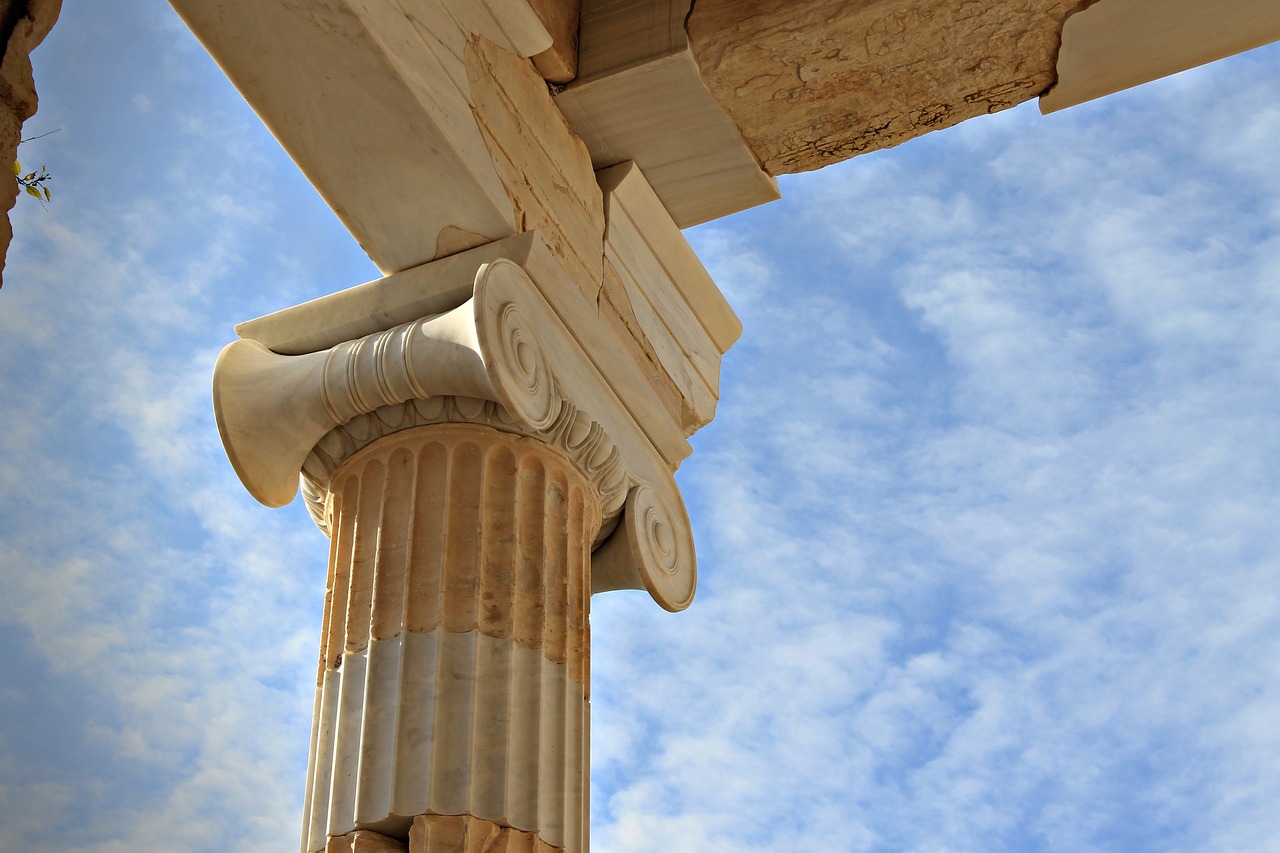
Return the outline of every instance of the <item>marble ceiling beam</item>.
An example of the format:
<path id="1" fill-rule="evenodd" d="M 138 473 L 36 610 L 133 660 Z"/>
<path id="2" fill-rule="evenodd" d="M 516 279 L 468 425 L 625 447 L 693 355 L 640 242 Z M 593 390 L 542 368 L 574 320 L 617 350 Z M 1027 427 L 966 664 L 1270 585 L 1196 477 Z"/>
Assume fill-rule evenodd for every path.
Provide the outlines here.
<path id="1" fill-rule="evenodd" d="M 591 0 L 584 5 L 580 33 L 579 77 L 556 96 L 556 103 L 590 152 L 594 168 L 603 169 L 627 162 L 636 163 L 675 222 L 683 229 L 779 198 L 776 181 L 764 172 L 733 121 L 710 92 L 694 58 L 685 27 L 691 0 Z"/>
<path id="2" fill-rule="evenodd" d="M 1068 19 L 1063 31 L 1062 44 L 1057 63 L 1057 84 L 1040 99 L 1041 111 L 1046 114 L 1280 40 L 1280 4 L 1273 0 L 1220 0 L 1211 4 L 1197 0 L 1105 0 Z"/>
<path id="3" fill-rule="evenodd" d="M 689 39 L 705 80 L 768 173 L 777 175 L 811 170 L 873 150 L 894 146 L 927 132 L 947 127 L 976 116 L 1001 110 L 1038 96 L 1055 81 L 1054 64 L 1062 22 L 1093 0 L 923 0 L 919 2 L 824 0 L 776 4 L 737 0 L 698 0 L 688 21 Z"/>
<path id="4" fill-rule="evenodd" d="M 811 170 L 870 151 L 886 148 L 980 115 L 1005 109 L 1049 92 L 1041 106 L 1049 112 L 1280 39 L 1280 4 L 1272 0 L 1033 0 L 824 0 L 771 4 L 750 0 L 697 0 L 687 23 L 690 43 L 705 82 L 769 175 Z"/>
<path id="5" fill-rule="evenodd" d="M 472 114 L 464 56 L 466 41 L 474 32 L 523 57 L 538 54 L 552 46 L 552 38 L 526 2 L 417 0 L 172 0 L 172 5 L 378 267 L 387 274 L 517 233 L 518 218 Z"/>

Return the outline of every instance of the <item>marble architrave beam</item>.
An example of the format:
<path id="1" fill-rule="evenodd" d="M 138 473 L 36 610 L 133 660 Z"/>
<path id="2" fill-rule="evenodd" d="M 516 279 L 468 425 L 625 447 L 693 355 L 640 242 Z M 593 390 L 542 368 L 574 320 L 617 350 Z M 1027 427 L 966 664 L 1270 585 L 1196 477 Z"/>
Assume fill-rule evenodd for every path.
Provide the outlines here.
<path id="1" fill-rule="evenodd" d="M 1102 0 L 1066 19 L 1058 58 L 1056 84 L 1039 99 L 1041 112 L 1047 114 L 1280 40 L 1280 4 L 1274 0 L 1217 0 L 1211 4 L 1197 0 Z"/>
<path id="2" fill-rule="evenodd" d="M 464 36 L 477 33 L 534 62 L 545 79 L 568 85 L 556 99 L 599 170 L 630 159 L 638 163 L 679 227 L 685 227 L 778 197 L 771 176 L 813 169 L 1042 96 L 1041 109 L 1048 112 L 1278 39 L 1280 6 L 1269 0 L 997 0 L 993 2 L 800 0 L 772 5 L 746 0 L 480 0 L 308 0 L 171 0 L 173 4 L 384 273 L 406 269 L 522 230 L 467 113 L 469 99 L 462 59 Z"/>
<path id="3" fill-rule="evenodd" d="M 808 171 L 1020 104 L 1049 92 L 1040 105 L 1050 111 L 1275 41 L 1280 5 L 1273 0 L 885 0 L 852 3 L 847 0 L 801 0 L 765 4 L 756 0 L 697 0 L 686 23 L 692 49 L 708 89 L 731 118 L 766 171 L 773 175 Z"/>
<path id="4" fill-rule="evenodd" d="M 578 77 L 556 97 L 558 106 L 587 146 L 596 170 L 634 160 L 671 216 L 682 229 L 780 198 L 776 181 L 763 170 L 735 124 L 711 94 L 695 60 L 684 25 L 692 4 L 687 0 L 598 0 L 584 4 L 582 12 Z"/>
<path id="5" fill-rule="evenodd" d="M 474 32 L 521 56 L 533 56 L 551 47 L 551 38 L 525 0 L 474 0 L 466 3 L 420 0 L 171 0 L 172 5 L 383 273 L 397 271 L 516 233 L 518 220 L 472 114 L 463 56 L 466 39 Z"/>

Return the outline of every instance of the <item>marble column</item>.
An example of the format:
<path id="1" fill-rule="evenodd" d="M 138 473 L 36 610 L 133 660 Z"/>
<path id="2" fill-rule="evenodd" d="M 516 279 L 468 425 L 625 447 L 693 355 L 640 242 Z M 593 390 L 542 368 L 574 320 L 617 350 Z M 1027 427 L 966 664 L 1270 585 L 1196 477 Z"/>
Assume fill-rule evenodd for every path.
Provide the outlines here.
<path id="1" fill-rule="evenodd" d="M 544 442 L 481 425 L 449 423 L 416 427 L 379 439 L 342 462 L 330 479 L 326 508 L 332 540 L 303 850 L 323 850 L 330 839 L 362 828 L 401 838 L 409 833 L 414 852 L 471 849 L 436 839 L 492 834 L 472 823 L 508 829 L 532 846 L 508 848 L 585 850 L 590 554 L 602 521 L 599 490 L 565 453 Z M 432 816 L 410 835 L 417 815 Z M 469 816 L 464 825 L 443 818 Z"/>
<path id="2" fill-rule="evenodd" d="M 634 371 L 535 235 L 527 235 L 253 321 L 220 356 L 214 372 L 214 407 L 227 455 L 249 492 L 267 505 L 284 505 L 301 489 L 313 518 L 331 543 L 301 847 L 303 853 L 540 853 L 553 850 L 583 853 L 588 849 L 589 600 L 594 591 L 642 588 L 667 610 L 683 609 L 693 597 L 696 570 L 691 529 L 664 447 L 674 424 L 644 399 Z"/>

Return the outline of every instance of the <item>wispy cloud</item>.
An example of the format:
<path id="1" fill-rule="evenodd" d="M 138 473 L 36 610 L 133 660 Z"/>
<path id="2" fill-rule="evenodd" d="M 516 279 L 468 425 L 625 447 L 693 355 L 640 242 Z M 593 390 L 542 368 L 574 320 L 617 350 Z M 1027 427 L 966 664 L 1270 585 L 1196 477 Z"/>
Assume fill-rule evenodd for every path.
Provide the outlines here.
<path id="1" fill-rule="evenodd" d="M 1280 831 L 1270 800 L 1280 780 L 1280 629 L 1274 520 L 1280 510 L 1276 282 L 1280 280 L 1280 116 L 1266 87 L 1280 59 L 1273 49 L 1046 119 L 1020 108 L 784 184 L 785 201 L 694 232 L 693 240 L 747 325 L 727 360 L 720 413 L 679 475 L 697 529 L 702 587 L 692 610 L 673 617 L 636 594 L 605 594 L 594 601 L 594 843 L 609 851 L 1265 850 Z M 0 636 L 11 650 L 0 698 L 0 815 L 9 841 L 30 850 L 282 850 L 295 844 L 326 546 L 299 508 L 271 514 L 245 496 L 221 455 L 207 399 L 211 362 L 234 322 L 374 275 L 236 96 L 170 14 L 121 29 L 120 11 L 68 6 L 45 48 L 44 106 L 66 158 L 56 171 L 65 189 L 49 213 L 21 210 L 0 307 Z M 159 56 L 159 69 L 106 51 L 107 17 L 134 57 Z"/>
<path id="2" fill-rule="evenodd" d="M 102 171 L 100 155 L 62 161 L 55 174 L 67 188 L 48 211 L 18 210 L 0 319 L 0 386 L 5 402 L 0 433 L 0 574 L 8 591 L 0 600 L 0 636 L 19 651 L 0 700 L 6 722 L 0 732 L 0 811 L 10 842 L 29 850 L 287 849 L 296 843 L 327 544 L 297 506 L 282 516 L 254 506 L 236 482 L 219 446 L 208 395 L 213 358 L 249 305 L 287 305 L 316 282 L 301 280 L 292 245 L 282 237 L 279 198 L 244 186 L 244 174 L 264 182 L 300 180 L 233 92 L 219 95 L 233 110 L 203 97 L 175 103 L 173 89 L 137 77 L 95 91 L 82 80 L 41 79 L 45 107 L 75 143 L 92 133 L 109 149 L 130 132 L 82 103 L 94 97 L 155 104 L 131 138 L 137 149 Z M 80 44 L 95 12 L 67 9 L 45 52 Z M 148 22 L 141 16 L 131 38 L 154 45 Z M 207 76 L 184 81 L 191 91 L 207 90 Z M 72 77 L 77 63 L 49 63 Z M 306 251 L 319 237 L 305 234 L 297 245 Z"/>
<path id="3" fill-rule="evenodd" d="M 601 598 L 595 604 L 596 843 L 610 850 L 1265 850 L 1280 831 L 1269 804 L 1278 739 L 1264 722 L 1280 710 L 1273 665 L 1280 644 L 1272 579 L 1280 559 L 1270 531 L 1277 507 L 1275 336 L 1275 180 L 1249 178 L 1274 153 L 1260 133 L 1244 133 L 1229 159 L 1199 133 L 1152 137 L 1156 117 L 1172 128 L 1249 126 L 1265 93 L 1207 72 L 1052 126 L 1026 109 L 788 184 L 778 212 L 700 231 L 695 238 L 714 275 L 728 283 L 749 333 L 730 357 L 718 423 L 682 474 L 699 534 L 703 589 L 692 611 L 677 618 Z"/>

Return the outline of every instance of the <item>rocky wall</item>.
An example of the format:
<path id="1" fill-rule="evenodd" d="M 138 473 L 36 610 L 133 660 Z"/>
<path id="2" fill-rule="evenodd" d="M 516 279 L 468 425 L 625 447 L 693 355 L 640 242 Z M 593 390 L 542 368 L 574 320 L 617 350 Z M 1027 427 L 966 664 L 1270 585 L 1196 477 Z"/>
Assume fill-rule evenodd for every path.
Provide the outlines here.
<path id="1" fill-rule="evenodd" d="M 29 53 L 43 40 L 56 20 L 61 8 L 61 0 L 0 0 L 0 44 L 3 50 L 3 58 L 0 62 L 0 149 L 11 163 L 16 157 L 24 122 L 36 113 L 38 104 Z M 8 215 L 15 203 L 19 188 L 14 181 L 0 192 L 0 205 L 4 209 L 0 221 L 0 286 L 3 282 L 2 275 L 5 257 L 12 238 L 12 230 Z"/>

